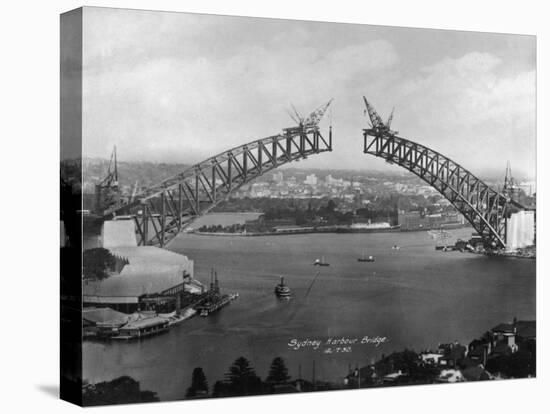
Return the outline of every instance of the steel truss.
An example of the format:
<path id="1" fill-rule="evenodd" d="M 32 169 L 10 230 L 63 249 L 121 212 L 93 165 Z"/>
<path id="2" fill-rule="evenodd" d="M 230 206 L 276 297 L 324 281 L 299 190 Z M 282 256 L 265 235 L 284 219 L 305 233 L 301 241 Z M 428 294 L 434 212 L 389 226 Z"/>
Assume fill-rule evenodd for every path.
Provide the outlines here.
<path id="1" fill-rule="evenodd" d="M 405 168 L 419 177 L 433 187 L 454 205 L 456 209 L 461 212 L 482 238 L 485 246 L 495 248 L 501 248 L 506 246 L 506 222 L 513 206 L 519 208 L 523 207 L 501 193 L 497 192 L 464 168 L 450 159 L 431 149 L 412 141 L 394 135 L 379 133 L 374 129 L 363 129 L 364 152 L 384 159 Z"/>
<path id="2" fill-rule="evenodd" d="M 330 127 L 327 141 L 322 135 L 317 125 L 306 124 L 295 127 L 287 128 L 280 134 L 257 140 L 231 149 L 199 163 L 177 175 L 149 188 L 137 196 L 135 200 L 129 204 L 105 211 L 103 217 L 107 219 L 122 216 L 134 220 L 138 239 L 138 245 L 156 245 L 163 247 L 196 218 L 210 211 L 232 193 L 243 185 L 268 172 L 282 165 L 305 158 L 312 155 L 332 150 L 332 128 Z"/>

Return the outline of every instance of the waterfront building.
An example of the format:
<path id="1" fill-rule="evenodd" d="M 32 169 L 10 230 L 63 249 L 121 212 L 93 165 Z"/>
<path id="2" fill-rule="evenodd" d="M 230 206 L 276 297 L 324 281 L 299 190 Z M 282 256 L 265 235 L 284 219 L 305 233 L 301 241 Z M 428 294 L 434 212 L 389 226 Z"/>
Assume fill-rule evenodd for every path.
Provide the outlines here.
<path id="1" fill-rule="evenodd" d="M 116 311 L 110 308 L 107 307 L 103 308 L 83 308 L 82 312 L 83 326 L 83 334 L 88 337 L 93 336 L 103 336 L 107 337 L 117 333 L 118 328 L 126 324 L 130 319 L 130 315 Z"/>
<path id="2" fill-rule="evenodd" d="M 126 258 L 128 262 L 119 274 L 115 274 L 103 280 L 83 281 L 83 306 L 107 306 L 126 313 L 130 313 L 139 309 L 140 300 L 149 295 L 176 295 L 183 292 L 196 293 L 201 293 L 201 285 L 193 277 L 193 261 L 182 255 L 152 246 L 141 246 L 137 247 L 120 247 L 110 249 L 112 254 Z"/>
<path id="3" fill-rule="evenodd" d="M 141 319 L 130 322 L 119 329 L 119 334 L 118 338 L 127 339 L 140 338 L 157 334 L 164 331 L 168 330 L 169 320 L 165 318 L 157 316 Z"/>
<path id="4" fill-rule="evenodd" d="M 441 213 L 429 214 L 423 214 L 418 211 L 407 212 L 400 210 L 398 213 L 398 223 L 403 231 L 425 230 L 456 227 L 464 225 L 464 219 L 462 215 L 458 213 L 445 214 Z"/>

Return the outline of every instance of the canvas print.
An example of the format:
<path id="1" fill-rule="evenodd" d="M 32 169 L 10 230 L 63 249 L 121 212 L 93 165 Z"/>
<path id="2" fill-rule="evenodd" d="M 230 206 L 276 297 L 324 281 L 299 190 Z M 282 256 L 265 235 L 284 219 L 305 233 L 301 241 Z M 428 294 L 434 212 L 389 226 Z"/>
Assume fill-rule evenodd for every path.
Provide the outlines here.
<path id="1" fill-rule="evenodd" d="M 535 36 L 86 7 L 61 15 L 61 397 L 81 405 L 96 405 L 322 391 L 536 377 L 536 40 Z"/>

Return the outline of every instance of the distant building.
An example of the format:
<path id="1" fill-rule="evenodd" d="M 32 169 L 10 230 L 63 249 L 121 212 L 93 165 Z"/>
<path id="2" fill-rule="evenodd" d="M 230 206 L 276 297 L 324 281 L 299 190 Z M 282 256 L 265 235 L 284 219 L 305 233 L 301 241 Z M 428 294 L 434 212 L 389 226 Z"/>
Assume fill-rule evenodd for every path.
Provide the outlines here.
<path id="1" fill-rule="evenodd" d="M 523 182 L 518 185 L 519 188 L 528 196 L 532 196 L 536 191 L 536 182 L 534 181 L 529 181 L 527 182 Z"/>
<path id="2" fill-rule="evenodd" d="M 464 224 L 464 218 L 460 213 L 450 214 L 443 214 L 439 213 L 435 214 L 422 214 L 418 211 L 405 212 L 401 210 L 398 213 L 398 223 L 401 227 L 401 231 L 425 230 L 447 228 L 460 226 Z"/>
<path id="3" fill-rule="evenodd" d="M 334 178 L 333 178 L 331 174 L 330 174 L 325 177 L 325 182 L 327 186 L 335 185 L 334 184 L 338 181 Z"/>
<path id="4" fill-rule="evenodd" d="M 277 183 L 282 183 L 284 181 L 284 177 L 282 172 L 280 171 L 278 172 L 273 173 L 273 181 L 275 181 Z"/>
<path id="5" fill-rule="evenodd" d="M 305 180 L 304 183 L 304 184 L 312 186 L 316 186 L 318 181 L 317 176 L 314 174 L 309 174 L 311 175 L 307 175 Z"/>

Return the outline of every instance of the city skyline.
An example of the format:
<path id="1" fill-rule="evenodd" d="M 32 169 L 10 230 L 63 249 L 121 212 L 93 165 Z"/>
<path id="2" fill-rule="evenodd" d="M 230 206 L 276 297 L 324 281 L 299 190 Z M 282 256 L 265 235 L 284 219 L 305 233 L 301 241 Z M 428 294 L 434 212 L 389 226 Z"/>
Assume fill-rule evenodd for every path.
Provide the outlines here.
<path id="1" fill-rule="evenodd" d="M 516 171 L 531 178 L 535 175 L 535 37 L 529 36 L 419 29 L 170 13 L 149 13 L 136 11 L 89 8 L 84 24 L 83 124 L 84 156 L 105 157 L 116 144 L 125 160 L 194 163 L 234 146 L 279 132 L 293 123 L 286 111 L 292 102 L 303 115 L 331 98 L 335 100 L 320 126 L 325 132 L 331 119 L 334 130 L 333 153 L 319 155 L 299 164 L 307 168 L 337 168 L 342 165 L 355 169 L 389 169 L 382 161 L 363 156 L 361 129 L 367 127 L 361 95 L 367 95 L 384 119 L 396 107 L 393 125 L 404 137 L 416 140 L 439 151 L 473 171 L 482 169 L 503 170 L 508 159 Z"/>

